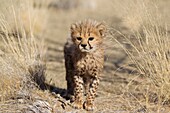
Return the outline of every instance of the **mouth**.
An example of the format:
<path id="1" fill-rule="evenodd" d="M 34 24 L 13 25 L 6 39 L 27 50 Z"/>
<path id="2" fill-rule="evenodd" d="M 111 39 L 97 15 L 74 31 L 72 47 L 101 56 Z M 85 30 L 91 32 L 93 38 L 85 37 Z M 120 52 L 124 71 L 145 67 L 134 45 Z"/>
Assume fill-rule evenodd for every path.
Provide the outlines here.
<path id="1" fill-rule="evenodd" d="M 83 48 L 79 50 L 82 52 L 92 52 L 93 51 L 93 47 L 92 47 L 89 49 Z"/>
<path id="2" fill-rule="evenodd" d="M 80 49 L 81 52 L 88 52 L 89 50 L 85 48 Z"/>

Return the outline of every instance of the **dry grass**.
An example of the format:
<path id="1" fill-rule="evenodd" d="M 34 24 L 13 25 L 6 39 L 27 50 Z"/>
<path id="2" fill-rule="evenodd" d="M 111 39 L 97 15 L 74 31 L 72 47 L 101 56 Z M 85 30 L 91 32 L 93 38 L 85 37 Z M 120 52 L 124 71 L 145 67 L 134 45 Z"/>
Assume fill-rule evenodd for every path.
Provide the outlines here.
<path id="1" fill-rule="evenodd" d="M 169 73 L 169 35 L 165 20 L 170 20 L 161 15 L 160 16 L 162 10 L 158 9 L 160 4 L 169 2 L 165 0 L 167 2 L 157 1 L 154 3 L 150 0 L 124 0 L 120 1 L 114 0 L 95 0 L 91 2 L 85 3 L 81 0 L 80 5 L 74 1 L 73 5 L 69 0 L 52 0 L 48 1 L 44 0 L 31 0 L 27 1 L 19 0 L 9 0 L 9 2 L 2 0 L 0 7 L 0 63 L 0 107 L 1 105 L 0 111 L 5 112 L 23 112 L 31 110 L 38 111 L 46 108 L 51 112 L 58 112 L 58 110 L 61 112 L 79 112 L 78 110 L 73 109 L 66 105 L 69 104 L 65 99 L 55 95 L 56 99 L 60 98 L 59 102 L 47 91 L 40 90 L 39 87 L 44 87 L 44 73 L 46 76 L 47 82 L 55 87 L 53 91 L 62 95 L 66 86 L 64 64 L 62 51 L 64 43 L 63 37 L 68 37 L 69 26 L 72 22 L 90 18 L 101 21 L 105 20 L 107 24 L 114 27 L 112 38 L 107 37 L 105 41 L 109 41 L 106 52 L 106 62 L 103 76 L 101 78 L 101 82 L 95 102 L 97 107 L 96 112 L 169 112 L 169 105 L 170 93 L 168 89 L 170 88 L 168 75 Z M 46 60 L 46 49 L 44 46 L 43 37 L 45 37 L 45 43 L 48 47 L 48 57 Z M 51 4 L 52 2 L 52 8 L 47 9 Z M 42 35 L 45 30 L 46 35 Z M 50 20 L 46 21 L 49 16 Z M 110 41 L 115 39 L 116 42 Z M 163 8 L 167 8 L 162 5 Z"/>
<path id="2" fill-rule="evenodd" d="M 161 15 L 158 9 L 157 2 L 142 0 L 138 0 L 140 1 L 131 1 L 125 8 L 127 12 L 125 13 L 124 14 L 124 23 L 126 27 L 130 29 L 132 35 L 129 37 L 118 31 L 116 32 L 119 34 L 130 44 L 133 49 L 133 51 L 126 49 L 117 39 L 116 41 L 120 44 L 121 44 L 124 49 L 128 55 L 129 57 L 135 65 L 137 69 L 139 74 L 138 76 L 143 76 L 144 82 L 136 86 L 134 92 L 131 89 L 130 92 L 126 90 L 124 95 L 123 96 L 123 100 L 127 102 L 131 104 L 127 106 L 131 109 L 137 108 L 136 104 L 139 108 L 139 111 L 148 112 L 166 112 L 161 108 L 165 108 L 168 104 L 169 105 L 170 96 L 169 87 L 170 89 L 169 76 L 170 70 L 169 68 L 170 64 L 169 47 L 170 49 L 169 42 L 169 37 L 167 27 L 164 20 L 165 15 Z M 130 82 L 127 87 L 129 87 L 127 89 L 133 85 Z M 129 95 L 132 99 L 126 97 Z M 125 96 L 127 93 L 128 95 L 126 96 Z"/>
<path id="3" fill-rule="evenodd" d="M 45 30 L 46 24 L 48 18 L 48 14 L 46 9 L 44 8 L 38 7 L 34 7 L 34 5 L 32 4 L 44 3 L 44 0 L 37 2 L 39 1 L 34 2 L 34 0 L 27 1 L 17 0 L 16 1 L 8 0 L 9 1 L 2 0 L 2 5 L 0 13 L 3 15 L 5 15 L 3 18 L 8 22 L 9 26 L 6 26 L 10 32 L 11 33 L 15 33 L 13 34 L 19 33 L 20 36 L 25 35 L 30 36 L 34 34 L 35 35 L 41 35 L 44 30 Z M 22 34 L 23 33 L 25 34 Z"/>
<path id="4" fill-rule="evenodd" d="M 7 112 L 12 111 L 21 112 L 21 110 L 26 109 L 30 103 L 34 102 L 36 98 L 42 98 L 43 95 L 39 96 L 38 92 L 41 94 L 40 88 L 45 89 L 45 80 L 46 58 L 46 49 L 44 45 L 43 38 L 37 38 L 34 36 L 40 36 L 40 31 L 42 32 L 44 28 L 43 25 L 46 19 L 41 17 L 35 16 L 39 11 L 37 13 L 37 9 L 34 10 L 32 6 L 26 2 L 26 3 L 19 1 L 12 1 L 12 0 L 7 3 L 9 5 L 7 8 L 6 12 L 10 12 L 1 14 L 0 23 L 1 50 L 0 59 L 0 70 L 1 68 L 0 75 L 0 107 L 1 105 L 0 112 Z M 41 12 L 44 17 L 44 11 Z M 46 94 L 44 93 L 44 100 Z M 21 102 L 18 100 L 22 100 Z"/>

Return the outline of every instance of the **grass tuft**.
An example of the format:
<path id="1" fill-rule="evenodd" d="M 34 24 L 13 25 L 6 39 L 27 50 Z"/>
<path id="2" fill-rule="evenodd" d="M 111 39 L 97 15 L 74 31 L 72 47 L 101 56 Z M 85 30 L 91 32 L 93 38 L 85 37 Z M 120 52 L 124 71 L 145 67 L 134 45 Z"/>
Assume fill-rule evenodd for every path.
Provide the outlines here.
<path id="1" fill-rule="evenodd" d="M 122 45 L 122 46 L 134 64 L 138 71 L 139 75 L 143 77 L 144 82 L 139 85 L 136 86 L 135 92 L 130 92 L 127 90 L 124 92 L 128 92 L 133 99 L 131 100 L 125 100 L 131 103 L 130 108 L 135 109 L 132 107 L 136 107 L 138 106 L 131 104 L 137 102 L 139 105 L 141 110 L 150 112 L 154 110 L 155 111 L 159 112 L 163 106 L 168 105 L 169 105 L 170 97 L 170 90 L 169 92 L 170 84 L 170 80 L 169 76 L 170 70 L 170 56 L 169 52 L 170 50 L 169 41 L 170 43 L 168 31 L 165 23 L 162 22 L 164 22 L 162 17 L 163 17 L 158 10 L 157 4 L 152 1 L 138 0 L 140 1 L 132 1 L 129 3 L 131 4 L 126 6 L 126 11 L 123 22 L 125 26 L 131 30 L 131 36 L 127 36 L 122 33 L 118 31 L 116 32 L 119 34 L 130 44 L 133 49 L 134 50 L 130 50 L 124 47 L 124 45 L 116 39 L 116 43 L 117 42 Z M 129 87 L 131 86 L 129 83 Z M 142 99 L 141 97 L 140 95 L 142 95 Z"/>
<path id="2" fill-rule="evenodd" d="M 36 21 L 37 17 L 35 14 L 37 13 L 37 9 L 33 9 L 32 5 L 22 1 L 10 1 L 11 3 L 9 7 L 9 13 L 4 13 L 0 15 L 0 41 L 1 39 L 0 48 L 0 70 L 1 68 L 0 75 L 0 106 L 3 106 L 0 110 L 6 112 L 8 107 L 13 105 L 14 102 L 16 106 L 13 107 L 7 110 L 12 111 L 16 111 L 26 109 L 31 102 L 34 102 L 34 98 L 40 97 L 32 92 L 36 91 L 43 92 L 38 89 L 46 89 L 45 82 L 46 59 L 46 48 L 44 44 L 43 38 L 38 37 L 41 33 L 38 31 L 37 33 L 37 24 L 44 25 L 41 17 L 37 18 L 40 20 Z M 43 26 L 38 26 L 42 29 L 44 29 Z M 44 98 L 45 96 L 47 94 L 44 94 Z M 41 22 L 43 23 L 36 23 Z"/>

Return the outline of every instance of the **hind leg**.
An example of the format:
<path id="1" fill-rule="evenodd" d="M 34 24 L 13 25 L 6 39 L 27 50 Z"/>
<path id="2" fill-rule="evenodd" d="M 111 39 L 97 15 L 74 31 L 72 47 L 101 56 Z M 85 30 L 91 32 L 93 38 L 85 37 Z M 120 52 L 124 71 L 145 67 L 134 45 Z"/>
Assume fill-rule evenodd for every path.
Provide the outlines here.
<path id="1" fill-rule="evenodd" d="M 65 62 L 66 74 L 67 88 L 67 92 L 66 97 L 67 99 L 71 99 L 72 102 L 72 100 L 74 87 L 73 84 L 73 73 L 74 69 L 71 55 L 69 54 L 67 48 L 63 48 L 66 50 L 64 50 Z"/>
<path id="2" fill-rule="evenodd" d="M 66 75 L 67 85 L 67 98 L 70 99 L 71 103 L 74 99 L 74 95 L 73 97 L 74 93 L 73 95 L 74 87 L 73 81 L 72 72 L 71 71 L 67 71 Z"/>

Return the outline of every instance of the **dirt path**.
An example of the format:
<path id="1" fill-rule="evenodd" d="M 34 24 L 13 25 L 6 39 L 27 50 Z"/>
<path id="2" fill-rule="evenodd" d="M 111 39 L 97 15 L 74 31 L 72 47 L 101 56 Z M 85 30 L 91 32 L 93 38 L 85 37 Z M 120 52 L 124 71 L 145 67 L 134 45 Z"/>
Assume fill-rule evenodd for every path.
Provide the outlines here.
<path id="1" fill-rule="evenodd" d="M 120 108 L 121 113 L 122 112 L 126 112 L 122 109 L 122 106 L 119 99 L 119 95 L 122 94 L 122 88 L 124 88 L 128 83 L 129 77 L 128 73 L 130 73 L 134 70 L 130 68 L 124 68 L 128 66 L 124 66 L 128 60 L 128 58 L 122 48 L 109 37 L 108 36 L 109 41 L 106 42 L 106 50 L 105 63 L 103 75 L 101 78 L 101 83 L 99 87 L 97 96 L 95 101 L 96 105 L 96 112 L 120 112 L 118 111 L 113 111 L 116 109 Z M 80 20 L 85 18 L 82 16 L 80 16 L 80 19 L 76 19 L 77 16 L 71 16 L 71 18 L 68 17 L 71 15 L 75 15 L 79 14 L 79 12 L 75 13 L 71 12 L 59 12 L 52 10 L 49 11 L 50 15 L 48 24 L 47 28 L 49 29 L 45 32 L 45 37 L 46 44 L 48 47 L 48 52 L 47 50 L 48 55 L 47 70 L 46 74 L 47 76 L 47 82 L 52 85 L 56 87 L 57 87 L 55 91 L 56 93 L 63 94 L 66 88 L 65 73 L 64 63 L 63 50 L 63 46 L 68 36 L 70 24 L 76 20 Z M 119 21 L 119 25 L 121 21 L 119 19 L 115 17 L 111 22 L 107 19 L 106 18 L 106 22 L 112 23 L 116 23 L 115 26 L 121 28 L 121 26 L 119 26 L 117 26 Z M 68 107 L 66 107 L 66 111 L 69 110 L 75 110 Z M 100 13 L 98 17 L 96 14 L 97 20 L 99 16 L 100 17 Z M 102 18 L 99 18 L 99 20 L 102 20 Z M 90 12 L 85 12 L 88 13 Z"/>

